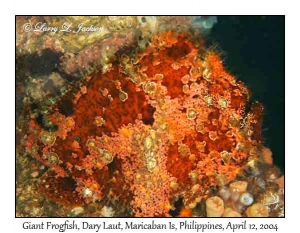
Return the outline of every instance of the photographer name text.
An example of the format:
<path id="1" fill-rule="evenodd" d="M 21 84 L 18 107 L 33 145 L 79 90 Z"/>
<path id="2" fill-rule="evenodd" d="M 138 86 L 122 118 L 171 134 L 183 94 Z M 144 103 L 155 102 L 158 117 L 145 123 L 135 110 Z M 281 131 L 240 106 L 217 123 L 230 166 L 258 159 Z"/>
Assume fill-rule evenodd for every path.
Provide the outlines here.
<path id="1" fill-rule="evenodd" d="M 42 22 L 38 22 L 34 24 L 30 23 L 25 23 L 23 26 L 23 31 L 28 33 L 29 32 L 47 32 L 51 34 L 55 34 L 59 32 L 70 33 L 74 33 L 76 34 L 82 32 L 102 32 L 104 31 L 104 27 L 99 27 L 92 25 L 88 25 L 84 23 L 81 23 L 77 25 L 73 25 L 73 23 L 66 22 L 61 25 L 61 27 L 53 26 L 47 24 L 47 23 Z"/>

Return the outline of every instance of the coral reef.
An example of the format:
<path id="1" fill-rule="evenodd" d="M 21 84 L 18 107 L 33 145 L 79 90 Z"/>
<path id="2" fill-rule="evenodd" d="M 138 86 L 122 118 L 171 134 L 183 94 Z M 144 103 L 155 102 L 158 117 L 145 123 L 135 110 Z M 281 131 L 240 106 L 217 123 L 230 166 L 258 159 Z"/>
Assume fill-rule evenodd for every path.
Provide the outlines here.
<path id="1" fill-rule="evenodd" d="M 38 191 L 44 194 L 46 198 L 67 207 L 71 216 L 83 215 L 84 207 L 97 216 L 183 216 L 231 217 L 246 216 L 251 217 L 284 216 L 284 204 L 282 178 L 279 170 L 272 163 L 272 152 L 263 146 L 262 135 L 262 125 L 263 107 L 259 102 L 250 103 L 249 92 L 245 85 L 227 72 L 218 53 L 212 49 L 206 49 L 201 42 L 196 43 L 191 34 L 184 29 L 180 32 L 164 27 L 163 20 L 188 20 L 183 17 L 161 18 L 158 22 L 152 18 L 150 22 L 140 17 L 108 18 L 90 18 L 98 25 L 105 25 L 111 36 L 104 38 L 100 32 L 101 43 L 89 37 L 90 43 L 80 43 L 76 40 L 77 54 L 66 53 L 61 57 L 60 69 L 69 76 L 84 72 L 91 68 L 76 85 L 71 85 L 45 107 L 42 113 L 31 113 L 31 119 L 26 127 L 27 133 L 20 140 L 28 153 L 47 170 L 42 176 L 32 171 L 31 176 L 35 178 Z M 122 33 L 133 26 L 153 29 L 148 34 L 150 43 L 137 42 L 134 34 Z M 32 87 L 25 91 L 35 100 L 46 99 L 47 93 Z M 56 43 L 45 42 L 52 51 L 65 52 L 68 43 L 53 47 Z M 52 82 L 58 87 L 62 88 L 65 81 L 57 74 L 51 74 Z M 142 48 L 130 52 L 122 49 L 138 43 Z M 195 27 L 205 27 L 205 23 L 199 19 L 192 19 Z M 28 43 L 33 42 L 25 36 L 21 36 L 17 42 L 20 48 L 26 38 Z M 167 32 L 156 31 L 154 24 L 168 30 Z M 216 21 L 210 18 L 209 26 Z"/>

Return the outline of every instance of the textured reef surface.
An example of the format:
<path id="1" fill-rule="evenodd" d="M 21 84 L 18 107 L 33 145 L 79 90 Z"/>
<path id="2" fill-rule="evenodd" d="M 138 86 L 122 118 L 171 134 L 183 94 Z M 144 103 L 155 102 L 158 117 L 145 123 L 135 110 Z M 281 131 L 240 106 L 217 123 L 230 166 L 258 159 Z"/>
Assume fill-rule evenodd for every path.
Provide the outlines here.
<path id="1" fill-rule="evenodd" d="M 246 216 L 251 217 L 284 216 L 284 186 L 282 172 L 272 163 L 272 152 L 262 144 L 263 105 L 250 99 L 250 90 L 227 71 L 217 49 L 205 47 L 201 32 L 206 33 L 216 21 L 215 17 L 67 17 L 31 18 L 19 17 L 17 21 L 17 69 L 28 72 L 26 79 L 23 72 L 17 72 L 17 98 L 24 103 L 17 106 L 18 121 L 17 127 L 17 216 L 125 216 L 146 217 L 160 216 L 231 217 Z M 84 19 L 102 27 L 102 32 L 71 35 L 43 34 L 39 37 L 22 32 L 22 25 L 27 22 L 44 20 L 48 24 L 57 25 L 65 20 L 78 22 Z"/>

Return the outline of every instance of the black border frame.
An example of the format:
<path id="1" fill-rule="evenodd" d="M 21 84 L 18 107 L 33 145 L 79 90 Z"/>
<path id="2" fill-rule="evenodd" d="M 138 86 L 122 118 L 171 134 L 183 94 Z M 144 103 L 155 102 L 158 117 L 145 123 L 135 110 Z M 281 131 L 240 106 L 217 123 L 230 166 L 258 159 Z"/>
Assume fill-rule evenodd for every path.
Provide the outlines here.
<path id="1" fill-rule="evenodd" d="M 71 217 L 68 216 L 62 217 L 49 216 L 37 217 L 32 216 L 28 217 L 20 217 L 16 216 L 16 210 L 17 202 L 16 193 L 17 185 L 16 178 L 17 180 L 16 157 L 16 129 L 17 119 L 16 110 L 15 111 L 15 167 L 15 214 L 14 218 L 26 219 L 30 218 L 39 219 L 37 218 L 45 219 L 49 218 L 53 219 L 85 219 L 89 218 L 96 219 L 119 218 L 136 219 L 155 219 L 159 218 L 164 219 L 169 219 L 169 217 L 113 217 L 75 217 L 77 216 Z M 165 15 L 110 15 L 77 15 L 15 15 L 15 43 L 17 39 L 16 21 L 17 17 L 22 16 L 167 16 Z M 245 220 L 250 219 L 261 219 L 268 218 L 277 219 L 280 217 L 217 217 L 216 219 L 222 218 L 227 219 L 241 219 Z M 209 217 L 170 217 L 170 219 L 212 219 Z M 221 16 L 264 16 L 264 15 L 219 15 Z M 265 15 L 267 16 L 279 16 L 284 17 L 284 32 L 285 30 L 285 15 Z M 16 60 L 17 62 L 16 52 L 17 46 L 15 46 L 15 71 L 16 69 Z M 284 190 L 286 190 L 286 177 L 284 173 Z M 169 16 L 198 16 L 196 15 L 166 15 Z M 15 96 L 16 98 L 16 71 L 15 73 Z M 284 195 L 284 209 L 286 206 L 286 195 Z M 284 81 L 283 91 L 285 97 L 285 93 L 286 87 Z M 286 171 L 286 166 L 285 162 L 286 158 L 285 153 L 284 158 L 284 167 Z M 284 148 L 285 152 L 286 139 L 284 134 Z M 285 101 L 284 103 L 284 124 L 285 122 Z M 285 55 L 284 58 L 284 74 L 286 73 L 285 68 Z M 287 216 L 285 208 L 284 217 L 281 218 L 285 219 Z M 16 108 L 17 102 L 15 97 L 15 110 Z M 200 15 L 203 16 L 214 16 L 212 15 Z M 286 41 L 283 35 L 284 42 L 284 46 Z M 284 130 L 286 130 L 285 125 L 284 126 Z"/>

